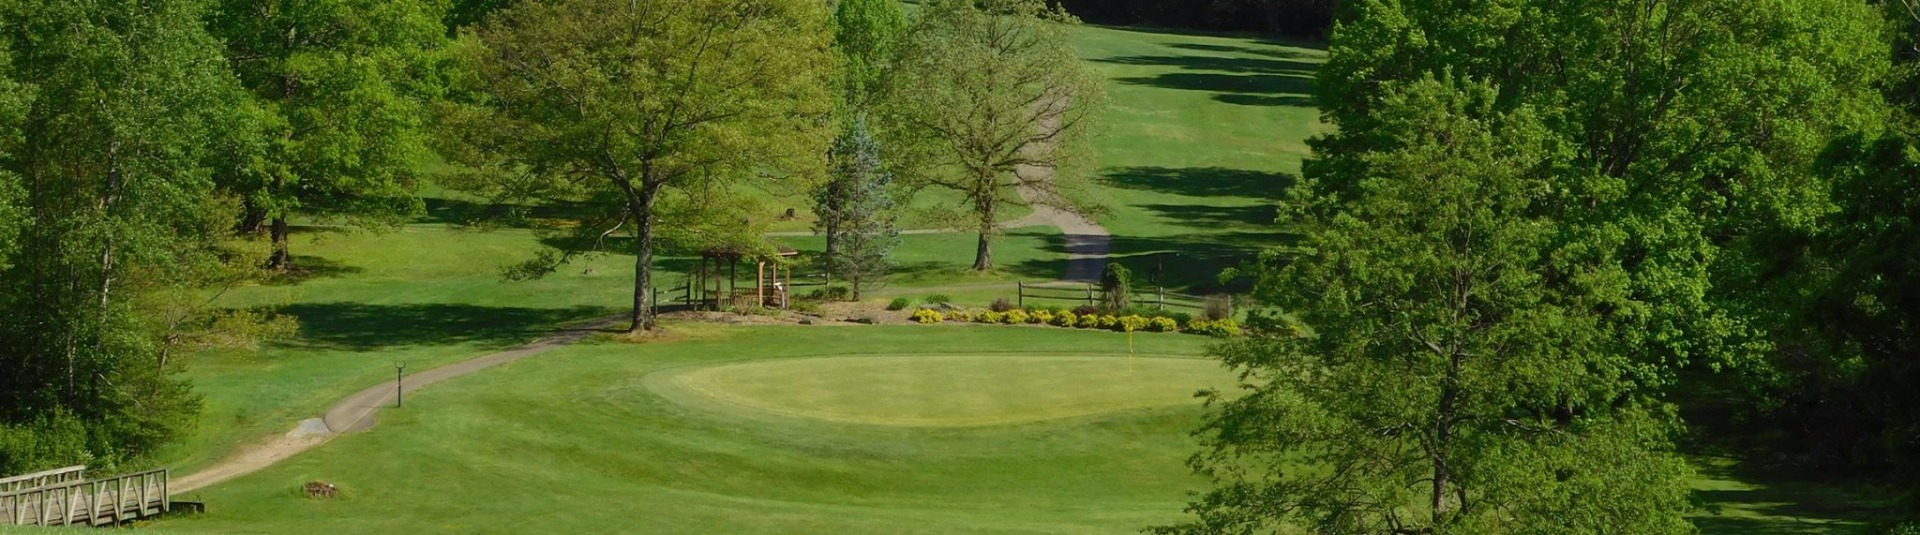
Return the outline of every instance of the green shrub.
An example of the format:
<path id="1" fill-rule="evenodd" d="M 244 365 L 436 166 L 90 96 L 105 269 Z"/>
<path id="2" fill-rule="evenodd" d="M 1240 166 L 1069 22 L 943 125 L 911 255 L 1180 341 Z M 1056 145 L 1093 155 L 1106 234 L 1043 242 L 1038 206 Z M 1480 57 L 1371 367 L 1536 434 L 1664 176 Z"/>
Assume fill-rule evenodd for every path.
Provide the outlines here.
<path id="1" fill-rule="evenodd" d="M 991 310 L 978 313 L 974 317 L 974 321 L 978 323 L 986 323 L 995 324 L 1003 322 L 1005 314 L 1002 312 L 992 311 Z"/>
<path id="2" fill-rule="evenodd" d="M 1183 330 L 1187 332 L 1196 333 L 1205 333 L 1212 322 L 1202 317 L 1191 318 L 1183 324 Z"/>
<path id="3" fill-rule="evenodd" d="M 1229 319 L 1223 319 L 1216 321 L 1210 321 L 1205 323 L 1202 329 L 1198 329 L 1195 331 L 1208 335 L 1218 337 L 1227 337 L 1238 336 L 1242 334 L 1242 330 L 1236 321 Z"/>
<path id="4" fill-rule="evenodd" d="M 903 310 L 912 304 L 908 298 L 903 297 L 899 297 L 892 300 L 886 308 L 886 310 L 893 311 Z"/>
<path id="5" fill-rule="evenodd" d="M 997 299 L 989 305 L 990 310 L 997 312 L 1005 312 L 1017 308 L 1012 302 L 1003 297 Z"/>
<path id="6" fill-rule="evenodd" d="M 924 300 L 924 303 L 930 305 L 942 305 L 951 303 L 951 297 L 944 294 L 935 294 L 927 296 Z"/>
<path id="7" fill-rule="evenodd" d="M 912 319 L 917 322 L 923 324 L 927 324 L 940 323 L 943 319 L 942 314 L 936 310 L 923 308 L 915 311 L 912 315 Z"/>
<path id="8" fill-rule="evenodd" d="M 1078 328 L 1095 328 L 1100 326 L 1101 320 L 1101 316 L 1096 312 L 1079 316 L 1074 326 Z"/>
<path id="9" fill-rule="evenodd" d="M 1128 315 L 1119 318 L 1119 322 L 1118 329 L 1123 332 L 1131 332 L 1144 331 L 1149 321 L 1146 317 L 1138 315 Z"/>
<path id="10" fill-rule="evenodd" d="M 1164 317 L 1171 319 L 1178 325 L 1187 325 L 1193 320 L 1193 316 L 1191 314 L 1184 312 L 1169 312 Z"/>
<path id="11" fill-rule="evenodd" d="M 1025 310 L 1014 309 L 1006 312 L 1003 317 L 1006 324 L 1023 324 L 1028 322 L 1029 316 Z"/>
<path id="12" fill-rule="evenodd" d="M 1148 320 L 1147 329 L 1154 332 L 1174 332 L 1178 330 L 1178 324 L 1174 319 L 1167 317 L 1156 317 Z"/>
<path id="13" fill-rule="evenodd" d="M 1037 324 L 1051 324 L 1055 316 L 1053 312 L 1045 310 L 1040 310 L 1029 313 L 1028 323 Z"/>
<path id="14" fill-rule="evenodd" d="M 966 310 L 959 310 L 957 309 L 946 312 L 946 321 L 961 322 L 968 322 L 972 320 L 973 314 Z"/>
<path id="15" fill-rule="evenodd" d="M 1119 324 L 1119 321 L 1117 317 L 1110 315 L 1100 315 L 1098 318 L 1097 327 L 1105 329 L 1116 329 Z"/>
<path id="16" fill-rule="evenodd" d="M 1079 317 L 1072 312 L 1068 311 L 1062 311 L 1055 315 L 1052 320 L 1051 324 L 1062 327 L 1075 327 L 1079 321 Z"/>
<path id="17" fill-rule="evenodd" d="M 820 308 L 816 303 L 805 301 L 796 301 L 791 304 L 789 308 L 795 312 L 809 314 L 815 314 L 820 312 Z"/>

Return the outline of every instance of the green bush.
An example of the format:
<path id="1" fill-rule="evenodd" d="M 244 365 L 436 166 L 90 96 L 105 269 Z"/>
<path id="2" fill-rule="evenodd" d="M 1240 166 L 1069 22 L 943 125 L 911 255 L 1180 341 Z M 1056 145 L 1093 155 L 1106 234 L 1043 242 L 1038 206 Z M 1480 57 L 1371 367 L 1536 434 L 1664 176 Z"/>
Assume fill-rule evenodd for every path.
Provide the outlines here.
<path id="1" fill-rule="evenodd" d="M 1229 319 L 1224 319 L 1216 321 L 1208 321 L 1197 319 L 1189 327 L 1189 331 L 1217 337 L 1230 337 L 1242 334 L 1242 330 L 1236 321 Z"/>
<path id="2" fill-rule="evenodd" d="M 1116 329 L 1119 324 L 1119 321 L 1117 317 L 1110 315 L 1100 315 L 1098 318 L 1097 327 L 1105 329 Z"/>
<path id="3" fill-rule="evenodd" d="M 943 319 L 942 314 L 935 310 L 923 308 L 915 311 L 912 315 L 912 319 L 917 322 L 923 324 L 927 324 L 940 323 Z"/>
<path id="4" fill-rule="evenodd" d="M 926 297 L 925 296 L 924 303 L 930 305 L 942 305 L 951 303 L 952 300 L 950 296 L 943 294 L 934 294 Z"/>
<path id="5" fill-rule="evenodd" d="M 1075 327 L 1084 329 L 1089 328 L 1095 328 L 1100 326 L 1101 316 L 1096 312 L 1091 314 L 1080 315 L 1074 325 Z"/>
<path id="6" fill-rule="evenodd" d="M 1146 317 L 1138 315 L 1127 315 L 1119 318 L 1118 330 L 1125 332 L 1135 332 L 1145 330 L 1149 320 Z"/>
<path id="7" fill-rule="evenodd" d="M 1188 325 L 1193 320 L 1193 316 L 1191 314 L 1184 312 L 1172 312 L 1165 315 L 1164 317 L 1171 319 L 1178 325 Z"/>
<path id="8" fill-rule="evenodd" d="M 1046 310 L 1038 310 L 1028 313 L 1028 323 L 1037 324 L 1051 324 L 1055 316 L 1053 312 Z"/>
<path id="9" fill-rule="evenodd" d="M 893 311 L 903 310 L 912 304 L 908 298 L 903 297 L 899 297 L 892 300 L 886 308 L 886 310 Z"/>
<path id="10" fill-rule="evenodd" d="M 841 286 L 832 286 L 814 290 L 806 295 L 806 298 L 817 301 L 842 301 L 847 300 L 850 296 L 850 288 Z"/>
<path id="11" fill-rule="evenodd" d="M 978 313 L 974 317 L 974 321 L 978 323 L 984 323 L 995 324 L 1003 322 L 1005 314 L 1002 312 L 992 311 L 991 310 Z"/>
<path id="12" fill-rule="evenodd" d="M 805 301 L 796 301 L 789 306 L 790 310 L 800 313 L 811 314 L 815 314 L 820 312 L 820 308 L 816 303 Z"/>
<path id="13" fill-rule="evenodd" d="M 1052 320 L 1051 324 L 1062 327 L 1075 327 L 1080 318 L 1070 311 L 1062 311 L 1055 315 Z"/>
<path id="14" fill-rule="evenodd" d="M 1025 310 L 1014 309 L 1006 312 L 1003 317 L 1006 324 L 1023 324 L 1028 322 L 1029 316 Z"/>
<path id="15" fill-rule="evenodd" d="M 1157 317 L 1148 319 L 1147 330 L 1155 332 L 1173 332 L 1178 330 L 1178 324 L 1174 319 L 1167 317 Z"/>
<path id="16" fill-rule="evenodd" d="M 966 310 L 952 310 L 947 312 L 945 318 L 947 321 L 960 322 L 968 322 L 972 320 L 973 314 Z"/>

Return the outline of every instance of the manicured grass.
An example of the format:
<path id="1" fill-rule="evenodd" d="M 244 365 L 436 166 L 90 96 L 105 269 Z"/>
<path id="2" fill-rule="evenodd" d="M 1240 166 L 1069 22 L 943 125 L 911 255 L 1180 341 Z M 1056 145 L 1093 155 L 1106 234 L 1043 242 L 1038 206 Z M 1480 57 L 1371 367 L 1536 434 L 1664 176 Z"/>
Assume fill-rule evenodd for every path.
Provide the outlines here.
<path id="1" fill-rule="evenodd" d="M 1275 223 L 1273 203 L 1296 178 L 1302 160 L 1311 153 L 1304 141 L 1326 130 L 1311 99 L 1312 79 L 1326 52 L 1311 45 L 1296 45 L 1249 37 L 1215 36 L 1117 28 L 1087 27 L 1076 33 L 1079 52 L 1109 79 L 1110 106 L 1102 117 L 1102 133 L 1097 143 L 1102 179 L 1093 196 L 1113 209 L 1101 222 L 1114 234 L 1113 251 L 1143 282 L 1158 279 L 1169 287 L 1197 294 L 1223 289 L 1215 279 L 1221 269 L 1250 259 L 1263 247 L 1286 243 L 1287 237 Z"/>
<path id="2" fill-rule="evenodd" d="M 382 412 L 379 426 L 253 475 L 187 497 L 210 503 L 210 514 L 155 524 L 156 531 L 184 533 L 1114 533 L 1177 518 L 1184 493 L 1198 483 L 1181 464 L 1195 446 L 1187 434 L 1199 409 L 1197 400 L 1167 400 L 1168 392 L 1218 386 L 1232 379 L 1206 361 L 1156 359 L 1126 376 L 1126 337 L 1121 334 L 1010 327 L 901 327 L 827 327 L 697 328 L 687 341 L 643 344 L 604 343 L 573 347 L 468 377 L 410 396 L 407 408 Z M 870 395 L 865 404 L 941 415 L 944 402 L 969 396 L 964 390 L 997 381 L 1064 389 L 1020 394 L 1028 399 L 1153 400 L 1147 407 L 1078 416 L 1063 414 L 1015 425 L 917 426 L 857 424 L 716 406 L 714 402 L 662 396 L 660 382 L 744 362 L 767 363 L 819 394 Z M 1193 356 L 1206 341 L 1195 336 L 1136 335 L 1139 352 Z M 867 355 L 892 362 L 875 372 L 915 382 L 875 387 L 837 358 L 778 359 Z M 317 502 L 297 495 L 299 483 L 326 480 L 346 488 L 347 498 Z M 781 393 L 775 404 L 803 409 L 844 406 L 838 401 Z M 999 408 L 971 405 L 987 414 L 1028 415 L 1033 405 L 1014 402 Z M 1089 385 L 1095 378 L 1053 377 L 1098 368 L 1119 385 Z M 1005 365 L 976 365 L 988 358 Z M 951 357 L 959 350 L 974 362 Z"/>

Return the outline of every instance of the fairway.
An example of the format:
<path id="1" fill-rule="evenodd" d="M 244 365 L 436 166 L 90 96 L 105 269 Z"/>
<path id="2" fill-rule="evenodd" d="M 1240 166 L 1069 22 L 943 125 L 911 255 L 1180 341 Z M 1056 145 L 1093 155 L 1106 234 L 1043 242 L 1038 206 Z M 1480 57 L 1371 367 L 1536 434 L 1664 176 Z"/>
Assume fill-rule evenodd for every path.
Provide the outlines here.
<path id="1" fill-rule="evenodd" d="M 793 359 L 707 367 L 676 373 L 663 373 L 650 385 L 665 396 L 692 405 L 720 404 L 778 415 L 854 424 L 927 427 L 1005 425 L 1171 405 L 1192 404 L 1196 389 L 1231 385 L 1232 377 L 1217 362 L 1198 359 L 1156 358 L 1123 359 L 1111 356 L 870 356 Z"/>
<path id="2" fill-rule="evenodd" d="M 682 327 L 685 341 L 643 344 L 590 342 L 456 379 L 408 396 L 405 409 L 381 411 L 379 425 L 364 433 L 350 434 L 257 473 L 181 497 L 210 503 L 209 514 L 162 521 L 151 528 L 170 533 L 1119 533 L 1178 518 L 1186 492 L 1199 486 L 1182 462 L 1197 446 L 1188 434 L 1202 407 L 1192 392 L 1234 379 L 1218 362 L 1199 358 L 1207 339 L 1177 335 L 1137 336 L 1138 351 L 1163 357 L 1138 359 L 1128 374 L 1126 337 L 1118 333 L 989 327 Z M 314 501 L 298 494 L 301 483 L 322 479 L 347 490 L 343 498 Z M 680 387 L 687 378 L 758 407 Z M 1079 407 L 1068 413 L 1043 406 L 1061 399 Z"/>

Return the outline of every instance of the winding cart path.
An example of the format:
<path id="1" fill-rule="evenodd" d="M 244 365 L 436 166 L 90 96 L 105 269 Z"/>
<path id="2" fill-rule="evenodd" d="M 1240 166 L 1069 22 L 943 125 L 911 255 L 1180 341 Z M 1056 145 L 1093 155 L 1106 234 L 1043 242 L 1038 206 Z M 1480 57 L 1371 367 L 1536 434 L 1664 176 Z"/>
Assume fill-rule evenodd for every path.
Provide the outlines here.
<path id="1" fill-rule="evenodd" d="M 376 410 L 393 406 L 395 399 L 394 384 L 381 384 L 349 395 L 326 410 L 323 416 L 302 421 L 293 430 L 278 438 L 248 447 L 199 471 L 173 480 L 170 484 L 170 494 L 183 494 L 260 470 L 300 453 L 314 448 L 341 434 L 371 428 Z M 574 342 L 619 323 L 621 318 L 611 318 L 584 326 L 560 330 L 552 335 L 513 349 L 492 353 L 405 376 L 400 383 L 407 393 L 439 382 L 538 355 L 554 348 Z"/>

